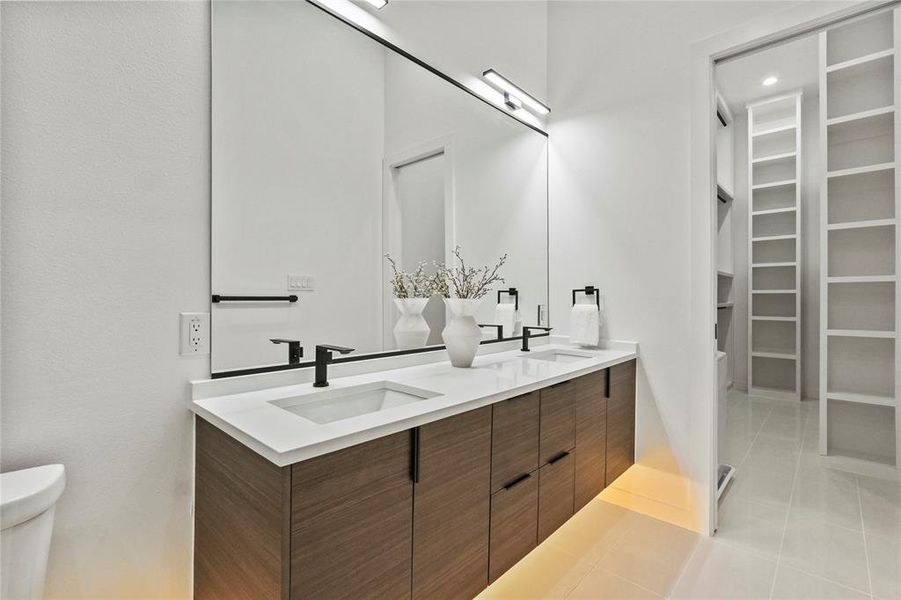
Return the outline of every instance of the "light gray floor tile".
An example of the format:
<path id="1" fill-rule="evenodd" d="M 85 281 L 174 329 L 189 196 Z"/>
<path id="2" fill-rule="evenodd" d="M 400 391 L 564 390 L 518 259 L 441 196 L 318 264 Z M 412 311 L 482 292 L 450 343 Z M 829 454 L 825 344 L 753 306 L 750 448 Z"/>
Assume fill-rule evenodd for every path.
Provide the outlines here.
<path id="1" fill-rule="evenodd" d="M 869 592 L 867 564 L 863 533 L 829 524 L 816 519 L 798 518 L 790 513 L 783 543 L 780 561 L 787 565 L 854 589 Z"/>
<path id="2" fill-rule="evenodd" d="M 801 518 L 817 519 L 828 523 L 855 530 L 862 530 L 862 521 L 856 481 L 843 481 L 839 479 L 799 479 L 793 491 L 791 513 Z"/>
<path id="3" fill-rule="evenodd" d="M 767 468 L 761 468 L 756 463 L 746 464 L 742 465 L 736 473 L 731 494 L 734 498 L 748 501 L 788 505 L 791 498 L 795 474 L 794 466 L 774 466 Z"/>
<path id="4" fill-rule="evenodd" d="M 882 537 L 868 534 L 866 538 L 867 544 L 870 572 L 874 595 L 885 600 L 901 598 L 901 540 Z"/>
<path id="5" fill-rule="evenodd" d="M 775 438 L 767 438 L 759 437 L 752 445 L 745 463 L 762 469 L 771 468 L 795 468 L 799 455 L 799 448 L 794 441 Z"/>
<path id="6" fill-rule="evenodd" d="M 784 564 L 780 564 L 776 577 L 772 598 L 774 600 L 860 600 L 869 599 L 869 595 L 847 588 L 821 578 L 807 574 Z"/>
<path id="7" fill-rule="evenodd" d="M 901 483 L 894 481 L 888 481 L 859 475 L 860 495 L 865 532 L 893 539 L 901 539 Z"/>
<path id="8" fill-rule="evenodd" d="M 787 505 L 764 504 L 746 501 L 738 498 L 728 498 L 720 508 L 716 539 L 771 558 L 776 558 L 779 553 L 786 518 L 789 510 Z"/>
<path id="9" fill-rule="evenodd" d="M 587 575 L 573 591 L 566 596 L 567 600 L 614 600 L 638 600 L 662 598 L 662 597 L 602 568 L 598 566 Z"/>
<path id="10" fill-rule="evenodd" d="M 679 599 L 734 599 L 738 598 L 755 599 L 768 597 L 776 570 L 776 562 L 726 543 L 712 539 L 705 539 L 699 545 L 682 575 L 671 597 Z"/>

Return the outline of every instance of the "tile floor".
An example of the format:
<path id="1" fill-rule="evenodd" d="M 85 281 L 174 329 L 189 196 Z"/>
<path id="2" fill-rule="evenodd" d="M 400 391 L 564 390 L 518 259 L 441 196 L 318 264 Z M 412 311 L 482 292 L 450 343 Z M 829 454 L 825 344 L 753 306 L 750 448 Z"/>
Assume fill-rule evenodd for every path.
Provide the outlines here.
<path id="1" fill-rule="evenodd" d="M 479 596 L 482 600 L 548 598 L 591 599 L 672 598 L 723 599 L 826 599 L 865 598 L 888 600 L 901 598 L 901 483 L 833 470 L 822 465 L 817 453 L 817 404 L 809 401 L 798 404 L 754 398 L 733 391 L 729 398 L 727 454 L 738 474 L 721 501 L 718 533 L 712 538 L 702 537 L 688 530 L 596 499 Z"/>

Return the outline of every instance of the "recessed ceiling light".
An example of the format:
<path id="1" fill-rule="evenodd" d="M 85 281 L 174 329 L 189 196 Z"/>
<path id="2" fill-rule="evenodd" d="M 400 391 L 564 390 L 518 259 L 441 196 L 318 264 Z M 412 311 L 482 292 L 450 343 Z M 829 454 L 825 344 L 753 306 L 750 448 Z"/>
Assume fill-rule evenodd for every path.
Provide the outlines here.
<path id="1" fill-rule="evenodd" d="M 765 86 L 771 86 L 775 84 L 779 81 L 777 77 L 773 76 L 768 76 L 770 77 L 765 78 L 762 83 Z"/>

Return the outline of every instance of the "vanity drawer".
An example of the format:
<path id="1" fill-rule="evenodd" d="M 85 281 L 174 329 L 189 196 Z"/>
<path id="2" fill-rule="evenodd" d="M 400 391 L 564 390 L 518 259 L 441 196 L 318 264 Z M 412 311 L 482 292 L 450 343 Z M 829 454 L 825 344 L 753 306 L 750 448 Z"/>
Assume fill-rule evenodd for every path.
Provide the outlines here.
<path id="1" fill-rule="evenodd" d="M 538 537 L 539 543 L 548 537 L 574 514 L 574 457 L 570 452 L 554 458 L 539 469 Z"/>
<path id="2" fill-rule="evenodd" d="M 578 380 L 571 380 L 540 390 L 540 449 L 539 460 L 541 465 L 545 464 L 552 458 L 563 452 L 572 450 L 575 444 L 575 404 L 574 399 Z"/>
<path id="3" fill-rule="evenodd" d="M 514 479 L 537 469 L 539 457 L 539 392 L 532 393 L 507 400 L 493 405 L 492 429 L 491 492 L 501 490 Z"/>
<path id="4" fill-rule="evenodd" d="M 576 416 L 575 473 L 575 499 L 574 508 L 577 512 L 605 488 L 607 390 L 608 378 L 607 369 L 581 377 L 578 381 L 575 403 Z"/>
<path id="5" fill-rule="evenodd" d="M 489 552 L 489 583 L 494 581 L 533 549 L 537 546 L 539 475 L 537 471 L 530 474 L 524 474 L 521 479 L 495 492 L 491 498 L 490 549 Z"/>

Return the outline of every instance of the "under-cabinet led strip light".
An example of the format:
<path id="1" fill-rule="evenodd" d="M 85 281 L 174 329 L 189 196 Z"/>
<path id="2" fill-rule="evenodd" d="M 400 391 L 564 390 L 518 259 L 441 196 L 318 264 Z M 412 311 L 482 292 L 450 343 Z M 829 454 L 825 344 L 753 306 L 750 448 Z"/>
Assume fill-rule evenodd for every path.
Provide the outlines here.
<path id="1" fill-rule="evenodd" d="M 513 110 L 512 104 L 516 104 L 512 100 L 519 100 L 523 106 L 540 115 L 546 115 L 550 113 L 550 108 L 492 69 L 488 69 L 482 73 L 484 79 L 505 93 L 505 104 Z"/>

